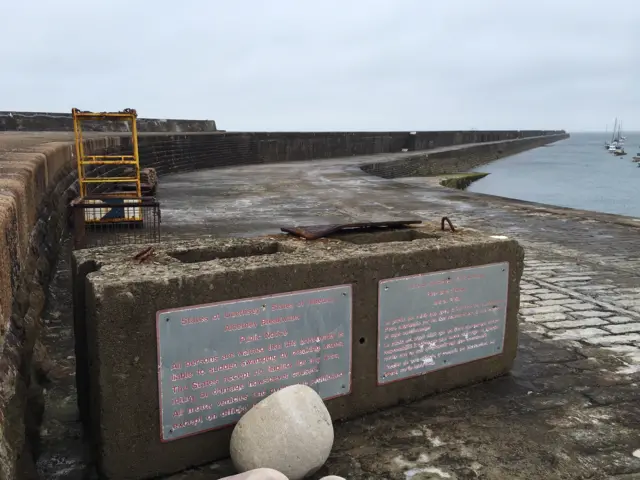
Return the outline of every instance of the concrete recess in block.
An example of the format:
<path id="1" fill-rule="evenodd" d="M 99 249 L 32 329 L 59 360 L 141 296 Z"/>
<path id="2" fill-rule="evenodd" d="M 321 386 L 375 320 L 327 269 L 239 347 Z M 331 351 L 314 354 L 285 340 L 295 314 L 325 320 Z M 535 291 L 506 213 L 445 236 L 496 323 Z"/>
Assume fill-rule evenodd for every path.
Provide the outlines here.
<path id="1" fill-rule="evenodd" d="M 102 474 L 111 479 L 148 478 L 227 457 L 232 426 L 247 409 L 275 390 L 297 383 L 307 384 L 322 396 L 333 419 L 346 419 L 438 392 L 496 377 L 509 371 L 516 355 L 519 283 L 523 268 L 524 251 L 515 240 L 487 236 L 471 230 L 441 231 L 428 225 L 420 228 L 336 235 L 328 239 L 305 241 L 284 235 L 247 239 L 212 239 L 156 245 L 154 257 L 141 265 L 131 260 L 141 247 L 106 248 L 75 251 L 73 260 L 77 377 L 80 408 Z"/>

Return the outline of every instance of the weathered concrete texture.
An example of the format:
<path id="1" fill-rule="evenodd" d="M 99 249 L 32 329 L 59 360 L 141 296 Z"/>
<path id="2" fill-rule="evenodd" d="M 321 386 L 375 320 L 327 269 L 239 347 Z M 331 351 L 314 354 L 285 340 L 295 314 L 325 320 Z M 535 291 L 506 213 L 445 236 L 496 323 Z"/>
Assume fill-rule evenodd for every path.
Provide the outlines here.
<path id="1" fill-rule="evenodd" d="M 71 113 L 31 112 L 0 111 L 0 131 L 52 132 L 61 131 L 73 132 L 73 122 Z M 140 132 L 213 132 L 217 130 L 215 121 L 211 120 L 156 119 L 138 118 L 137 126 Z M 103 132 L 121 132 L 130 131 L 130 125 L 126 122 L 109 122 L 85 121 L 82 126 L 86 131 Z"/>
<path id="2" fill-rule="evenodd" d="M 231 239 L 161 245 L 157 249 L 152 263 L 133 266 L 131 258 L 139 248 L 110 248 L 76 251 L 74 257 L 75 286 L 85 283 L 85 303 L 77 297 L 75 306 L 76 342 L 87 347 L 89 398 L 79 398 L 80 404 L 89 403 L 92 437 L 101 471 L 110 478 L 142 478 L 171 472 L 227 456 L 230 428 L 214 431 L 168 443 L 160 443 L 157 367 L 156 311 L 166 309 L 351 283 L 353 290 L 352 362 L 351 394 L 326 401 L 333 419 L 345 419 L 464 385 L 496 377 L 509 371 L 516 355 L 518 327 L 519 282 L 523 265 L 523 251 L 515 241 L 486 236 L 471 230 L 459 230 L 454 233 L 424 228 L 396 231 L 397 235 L 341 236 L 327 241 L 305 242 L 283 236 L 255 240 Z M 509 262 L 507 317 L 503 349 L 499 354 L 401 381 L 377 386 L 378 281 L 383 279 L 500 262 Z M 93 270 L 84 278 L 79 272 Z M 83 375 L 79 364 L 78 375 Z"/>
<path id="3" fill-rule="evenodd" d="M 324 475 L 333 474 L 352 480 L 426 478 L 447 478 L 461 480 L 481 478 L 491 480 L 544 478 L 554 480 L 635 480 L 640 474 L 640 462 L 633 455 L 640 437 L 640 394 L 639 383 L 640 357 L 633 361 L 633 352 L 640 352 L 636 342 L 603 347 L 590 345 L 584 340 L 553 340 L 531 314 L 522 315 L 518 355 L 510 375 L 471 387 L 459 389 L 336 425 L 334 449 L 325 467 L 312 478 L 318 480 Z M 43 455 L 38 466 L 43 479 L 95 478 L 91 465 L 83 456 L 79 424 L 76 420 L 73 375 L 73 344 L 68 258 L 63 256 L 56 275 L 52 300 L 44 318 L 48 326 L 44 335 L 62 372 L 46 392 L 48 404 L 43 431 Z M 558 244 L 528 245 L 522 287 L 529 291 L 539 290 L 542 296 L 550 293 L 572 294 L 567 304 L 574 311 L 599 309 L 613 323 L 621 321 L 622 313 L 613 313 L 624 294 L 627 302 L 640 299 L 637 274 L 620 271 L 617 264 L 597 265 L 597 243 L 582 242 L 582 255 L 590 259 L 588 264 L 576 264 L 576 257 Z M 214 480 L 236 473 L 230 461 L 222 461 L 170 476 L 169 480 Z M 550 287 L 539 278 L 565 279 L 590 276 L 573 286 Z M 619 236 L 624 227 L 614 228 L 612 233 L 630 248 L 638 248 L 637 236 L 627 238 Z M 637 322 L 640 314 L 628 312 L 627 319 Z M 527 238 L 534 242 L 538 230 L 534 228 Z M 483 218 L 488 210 L 478 207 L 476 214 Z M 618 254 L 620 268 L 624 266 L 621 250 Z M 573 326 L 576 334 L 587 327 Z M 609 302 L 601 307 L 594 302 Z M 590 223 L 597 232 L 598 224 Z"/>
<path id="4" fill-rule="evenodd" d="M 58 249 L 59 240 L 66 223 L 66 204 L 76 193 L 74 183 L 75 177 L 70 160 L 72 153 L 69 143 L 41 143 L 43 139 L 9 137 L 0 137 L 0 247 L 0 475 L 2 479 L 14 479 L 19 471 L 33 468 L 31 461 L 32 451 L 24 436 L 37 436 L 43 406 L 40 386 L 37 381 L 43 370 L 43 350 L 38 340 L 45 294 Z M 91 151 L 108 147 L 110 139 L 87 139 L 86 148 Z"/>

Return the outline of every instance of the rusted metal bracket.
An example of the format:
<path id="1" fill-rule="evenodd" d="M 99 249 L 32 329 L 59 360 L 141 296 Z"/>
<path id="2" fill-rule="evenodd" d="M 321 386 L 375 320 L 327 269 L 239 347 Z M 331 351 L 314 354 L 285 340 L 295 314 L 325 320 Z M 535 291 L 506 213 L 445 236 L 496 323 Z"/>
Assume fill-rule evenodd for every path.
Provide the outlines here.
<path id="1" fill-rule="evenodd" d="M 445 221 L 449 225 L 451 232 L 455 232 L 456 231 L 452 223 L 448 217 L 442 217 L 441 222 L 441 230 L 444 231 L 445 231 Z"/>
<path id="2" fill-rule="evenodd" d="M 384 228 L 388 229 L 393 228 L 401 228 L 416 224 L 422 224 L 421 220 L 404 220 L 400 221 L 374 222 L 367 222 L 343 224 L 321 225 L 300 226 L 288 227 L 282 227 L 281 231 L 309 240 L 316 240 L 340 232 L 351 230 L 356 230 L 377 229 Z"/>
<path id="3" fill-rule="evenodd" d="M 142 263 L 152 256 L 154 252 L 154 248 L 151 246 L 144 248 L 140 251 L 135 255 L 134 254 L 133 260 L 137 262 L 138 263 Z"/>

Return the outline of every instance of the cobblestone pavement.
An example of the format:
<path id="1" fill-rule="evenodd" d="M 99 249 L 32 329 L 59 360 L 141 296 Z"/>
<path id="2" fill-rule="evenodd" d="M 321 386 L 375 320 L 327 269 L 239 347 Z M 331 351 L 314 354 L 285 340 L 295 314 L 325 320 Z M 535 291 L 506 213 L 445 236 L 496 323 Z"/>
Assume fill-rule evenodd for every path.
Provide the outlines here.
<path id="1" fill-rule="evenodd" d="M 640 373 L 640 229 L 623 225 L 542 214 L 524 208 L 512 209 L 508 207 L 497 215 L 500 206 L 493 205 L 487 208 L 484 215 L 461 215 L 461 224 L 517 238 L 526 248 L 526 262 L 523 278 L 520 316 L 522 320 L 522 330 L 542 339 L 565 342 L 577 347 L 599 346 L 624 360 L 627 365 L 621 370 L 631 373 Z"/>
<path id="2" fill-rule="evenodd" d="M 430 480 L 593 479 L 640 480 L 640 254 L 640 229 L 632 226 L 635 220 L 520 204 L 501 199 L 436 188 L 421 179 L 386 180 L 365 176 L 346 161 L 304 162 L 290 165 L 256 166 L 197 173 L 197 182 L 187 174 L 162 179 L 161 196 L 170 234 L 252 235 L 275 231 L 285 223 L 309 224 L 358 219 L 374 220 L 405 217 L 437 220 L 446 214 L 458 225 L 516 238 L 526 247 L 526 265 L 522 282 L 520 347 L 513 374 L 337 425 L 335 446 L 328 463 L 315 478 L 331 473 L 351 479 Z M 62 374 L 52 385 L 43 433 L 43 454 L 38 465 L 43 478 L 91 478 L 91 464 L 83 459 L 78 425 L 75 419 L 73 380 Z M 61 297 L 49 305 L 49 343 L 59 365 L 73 366 L 69 299 Z M 221 462 L 169 477 L 173 480 L 215 479 L 233 472 L 229 462 Z M 63 262 L 58 270 L 63 278 L 66 270 Z"/>
<path id="3" fill-rule="evenodd" d="M 521 307 L 520 314 L 524 322 L 523 330 L 554 341 L 567 340 L 578 346 L 600 346 L 620 355 L 625 360 L 626 366 L 619 371 L 622 373 L 640 373 L 640 287 L 623 287 L 616 285 L 612 279 L 599 279 L 599 272 L 587 266 L 576 266 L 560 261 L 529 260 L 522 288 Z"/>

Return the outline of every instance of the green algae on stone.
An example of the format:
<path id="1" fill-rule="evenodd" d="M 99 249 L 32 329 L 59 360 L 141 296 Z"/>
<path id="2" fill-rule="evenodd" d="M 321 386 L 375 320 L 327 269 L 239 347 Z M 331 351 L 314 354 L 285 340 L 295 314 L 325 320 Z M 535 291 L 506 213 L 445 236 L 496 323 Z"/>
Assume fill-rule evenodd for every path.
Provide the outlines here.
<path id="1" fill-rule="evenodd" d="M 475 172 L 471 172 L 465 173 L 448 174 L 444 176 L 440 182 L 440 185 L 451 188 L 459 189 L 460 190 L 464 190 L 470 185 L 474 182 L 482 178 L 486 177 L 489 173 Z"/>

